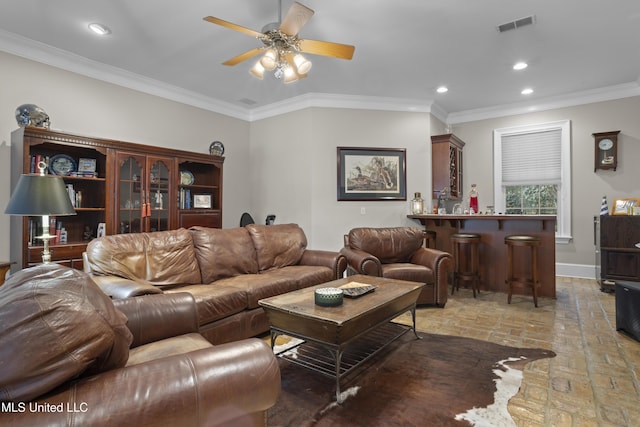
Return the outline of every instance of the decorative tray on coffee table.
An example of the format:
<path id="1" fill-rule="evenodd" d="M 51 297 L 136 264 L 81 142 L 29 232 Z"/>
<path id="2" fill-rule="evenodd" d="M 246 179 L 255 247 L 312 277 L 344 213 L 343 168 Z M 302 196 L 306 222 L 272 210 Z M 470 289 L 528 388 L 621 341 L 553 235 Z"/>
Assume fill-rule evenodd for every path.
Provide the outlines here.
<path id="1" fill-rule="evenodd" d="M 342 290 L 345 297 L 356 298 L 366 294 L 375 290 L 376 288 L 375 286 L 361 283 L 357 282 L 351 282 L 346 284 L 339 287 Z"/>

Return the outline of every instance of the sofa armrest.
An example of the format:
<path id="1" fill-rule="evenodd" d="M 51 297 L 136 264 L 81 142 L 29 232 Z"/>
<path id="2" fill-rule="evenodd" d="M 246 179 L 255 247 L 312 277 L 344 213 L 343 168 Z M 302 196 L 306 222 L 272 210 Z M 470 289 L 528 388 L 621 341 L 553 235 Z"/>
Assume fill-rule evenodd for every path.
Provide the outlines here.
<path id="1" fill-rule="evenodd" d="M 90 274 L 93 281 L 109 296 L 114 299 L 128 298 L 142 295 L 159 294 L 163 294 L 162 290 L 150 284 L 136 281 L 116 276 L 106 276 Z"/>
<path id="2" fill-rule="evenodd" d="M 436 249 L 426 248 L 421 248 L 416 251 L 412 257 L 411 262 L 415 264 L 423 265 L 431 269 L 434 273 L 435 287 L 435 303 L 439 306 L 443 306 L 447 303 L 448 289 L 448 274 L 451 270 L 453 261 L 451 254 Z"/>
<path id="3" fill-rule="evenodd" d="M 168 338 L 199 331 L 196 303 L 192 294 L 184 292 L 177 293 L 156 295 L 146 295 L 133 298 L 117 299 L 113 300 L 114 306 L 126 315 L 128 320 L 127 326 L 133 335 L 133 341 L 130 347 L 135 347 Z"/>
<path id="4" fill-rule="evenodd" d="M 349 266 L 358 273 L 361 274 L 380 277 L 382 276 L 382 268 L 380 260 L 370 253 L 345 246 L 340 251 L 346 258 Z"/>
<path id="5" fill-rule="evenodd" d="M 325 266 L 330 268 L 334 271 L 336 279 L 341 278 L 343 275 L 347 265 L 347 262 L 343 255 L 338 252 L 318 250 L 311 250 L 308 249 L 303 252 L 302 258 L 298 264 L 302 265 Z"/>
<path id="6" fill-rule="evenodd" d="M 59 390 L 37 401 L 38 404 L 60 405 L 63 411 L 13 412 L 3 414 L 3 422 L 17 426 L 51 425 L 60 426 L 70 425 L 103 426 L 132 425 L 141 426 L 172 425 L 199 426 L 238 425 L 250 418 L 252 414 L 263 412 L 275 404 L 280 391 L 280 372 L 278 363 L 270 347 L 258 338 L 240 341 L 198 350 L 109 371 L 80 380 L 64 390 Z"/>
<path id="7" fill-rule="evenodd" d="M 425 266 L 433 270 L 434 274 L 437 272 L 438 263 L 445 257 L 452 257 L 449 253 L 435 249 L 427 248 L 422 247 L 418 249 L 411 257 L 411 263 Z"/>

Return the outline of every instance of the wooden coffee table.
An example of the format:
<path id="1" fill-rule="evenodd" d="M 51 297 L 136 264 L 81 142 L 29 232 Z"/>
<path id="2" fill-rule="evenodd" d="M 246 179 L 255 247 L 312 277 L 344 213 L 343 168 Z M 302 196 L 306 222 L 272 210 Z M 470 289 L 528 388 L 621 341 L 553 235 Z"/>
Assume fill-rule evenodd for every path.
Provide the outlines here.
<path id="1" fill-rule="evenodd" d="M 259 304 L 264 308 L 271 324 L 271 346 L 274 347 L 277 336 L 282 334 L 303 339 L 302 343 L 276 354 L 295 364 L 300 365 L 336 379 L 336 400 L 341 404 L 340 379 L 372 357 L 393 341 L 411 329 L 416 337 L 420 338 L 416 332 L 415 317 L 415 310 L 417 298 L 424 285 L 420 283 L 360 275 L 355 275 L 346 278 L 260 300 Z M 374 291 L 356 298 L 345 298 L 342 305 L 335 307 L 324 307 L 315 304 L 315 289 L 330 287 L 336 288 L 354 282 L 372 285 L 376 287 Z M 390 321 L 406 311 L 411 311 L 413 326 L 403 325 Z"/>

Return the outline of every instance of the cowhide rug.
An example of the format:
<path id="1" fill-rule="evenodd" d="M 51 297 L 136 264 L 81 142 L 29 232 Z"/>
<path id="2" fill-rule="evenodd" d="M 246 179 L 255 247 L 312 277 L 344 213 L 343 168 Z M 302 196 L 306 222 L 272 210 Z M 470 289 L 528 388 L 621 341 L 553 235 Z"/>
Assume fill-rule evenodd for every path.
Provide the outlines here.
<path id="1" fill-rule="evenodd" d="M 359 369 L 340 382 L 344 402 L 337 405 L 335 395 L 335 380 L 280 359 L 282 386 L 281 394 L 275 406 L 269 410 L 268 422 L 269 426 L 449 426 L 515 426 L 507 410 L 507 401 L 519 391 L 524 365 L 537 359 L 554 357 L 555 353 L 545 349 L 514 348 L 468 338 L 420 333 L 423 338 L 419 340 L 411 333 L 407 333 L 367 363 L 365 369 Z"/>

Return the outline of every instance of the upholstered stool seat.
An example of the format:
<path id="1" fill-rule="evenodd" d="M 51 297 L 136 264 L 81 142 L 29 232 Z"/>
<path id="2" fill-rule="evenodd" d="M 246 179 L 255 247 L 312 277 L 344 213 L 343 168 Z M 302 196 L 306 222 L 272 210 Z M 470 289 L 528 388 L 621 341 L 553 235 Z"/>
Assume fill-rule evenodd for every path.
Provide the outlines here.
<path id="1" fill-rule="evenodd" d="M 531 288 L 535 307 L 538 307 L 537 294 L 537 289 L 539 285 L 537 265 L 537 248 L 541 242 L 539 237 L 524 235 L 512 235 L 505 237 L 505 243 L 507 246 L 507 274 L 505 282 L 509 286 L 508 299 L 508 303 L 511 304 L 513 289 L 515 285 L 522 285 Z M 523 258 L 521 258 L 524 262 L 520 263 L 520 274 L 516 274 L 516 260 L 514 256 L 514 250 L 516 247 L 523 248 L 527 251 L 530 247 L 530 256 L 528 261 L 525 253 L 522 254 Z"/>
<path id="2" fill-rule="evenodd" d="M 474 299 L 477 293 L 479 293 L 479 283 L 480 279 L 479 268 L 479 255 L 478 248 L 481 238 L 479 234 L 461 233 L 451 234 L 451 239 L 453 248 L 454 266 L 452 285 L 452 294 L 459 288 L 460 280 L 465 281 L 471 281 Z"/>

